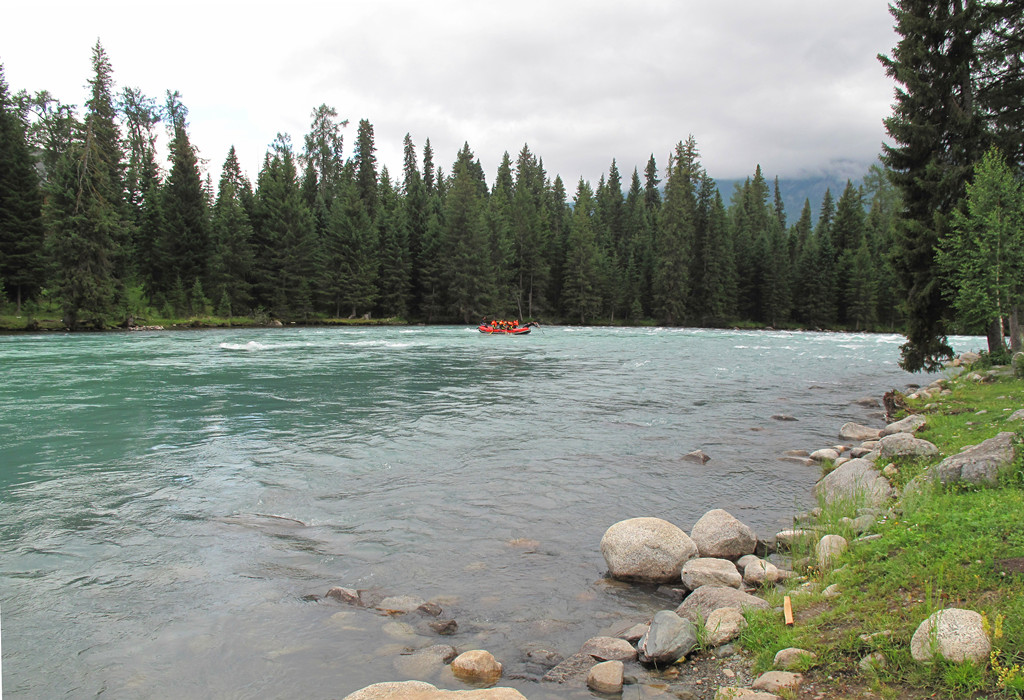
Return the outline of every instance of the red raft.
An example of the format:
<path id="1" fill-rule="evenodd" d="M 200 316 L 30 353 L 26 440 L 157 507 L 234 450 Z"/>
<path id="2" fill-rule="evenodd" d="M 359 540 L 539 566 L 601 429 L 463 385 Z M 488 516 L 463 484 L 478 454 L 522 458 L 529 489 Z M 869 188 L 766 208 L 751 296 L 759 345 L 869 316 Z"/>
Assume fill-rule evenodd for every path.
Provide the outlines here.
<path id="1" fill-rule="evenodd" d="M 508 328 L 494 327 L 488 324 L 481 324 L 478 330 L 482 333 L 493 334 L 516 335 L 521 335 L 530 333 L 530 327 L 532 324 Z"/>

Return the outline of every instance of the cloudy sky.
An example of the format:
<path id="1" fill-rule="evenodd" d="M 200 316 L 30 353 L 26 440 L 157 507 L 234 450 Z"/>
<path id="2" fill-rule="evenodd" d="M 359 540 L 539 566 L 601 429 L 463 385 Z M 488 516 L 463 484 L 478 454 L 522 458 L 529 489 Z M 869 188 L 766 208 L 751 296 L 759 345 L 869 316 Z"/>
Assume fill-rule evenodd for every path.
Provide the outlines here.
<path id="1" fill-rule="evenodd" d="M 674 144 L 694 134 L 705 166 L 715 178 L 743 178 L 760 163 L 766 175 L 785 178 L 833 174 L 857 178 L 875 158 L 885 137 L 882 120 L 890 111 L 894 86 L 874 56 L 890 52 L 897 39 L 885 0 L 703 0 L 519 0 L 510 4 L 478 0 L 362 0 L 257 2 L 54 2 L 39 0 L 7 7 L 0 27 L 0 57 L 11 89 L 48 90 L 67 103 L 85 102 L 91 47 L 99 37 L 111 61 L 117 87 L 132 86 L 161 99 L 167 89 L 179 90 L 190 113 L 190 137 L 216 177 L 229 147 L 234 143 L 248 175 L 254 180 L 265 151 L 278 132 L 288 133 L 299 149 L 314 107 L 325 102 L 352 122 L 344 132 L 347 156 L 361 118 L 373 123 L 379 162 L 400 175 L 403 135 L 410 133 L 419 152 L 428 137 L 435 151 L 435 163 L 449 170 L 458 149 L 467 141 L 491 180 L 505 150 L 515 156 L 525 143 L 572 190 L 581 176 L 594 183 L 615 158 L 626 183 L 634 167 L 643 168 L 652 152 L 662 168 Z"/>

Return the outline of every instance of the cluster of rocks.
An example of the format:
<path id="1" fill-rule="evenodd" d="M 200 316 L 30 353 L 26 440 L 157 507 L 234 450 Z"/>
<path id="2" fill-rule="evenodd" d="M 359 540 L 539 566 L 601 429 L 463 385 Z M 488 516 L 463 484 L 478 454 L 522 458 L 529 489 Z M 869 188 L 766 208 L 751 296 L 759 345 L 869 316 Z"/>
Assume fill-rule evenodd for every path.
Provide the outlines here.
<path id="1" fill-rule="evenodd" d="M 537 662 L 547 668 L 542 681 L 588 688 L 602 694 L 618 694 L 646 668 L 665 669 L 686 662 L 696 649 L 706 649 L 719 659 L 734 653 L 732 642 L 746 629 L 745 611 L 770 609 L 769 602 L 755 594 L 766 587 L 779 586 L 792 596 L 818 592 L 824 599 L 841 594 L 836 584 L 823 588 L 791 571 L 813 563 L 820 570 L 829 569 L 852 542 L 837 532 L 823 529 L 814 511 L 797 519 L 798 527 L 780 532 L 768 540 L 760 540 L 751 528 L 724 510 L 714 509 L 700 518 L 688 534 L 674 524 L 656 517 L 637 517 L 615 523 L 606 530 L 599 544 L 611 577 L 620 581 L 662 585 L 662 589 L 677 596 L 678 606 L 658 611 L 650 620 L 625 624 L 608 636 L 593 637 L 568 658 L 539 649 Z M 879 517 L 885 517 L 899 493 L 894 484 L 898 471 L 891 458 L 938 458 L 937 446 L 917 436 L 927 429 L 927 419 L 919 414 L 876 428 L 849 422 L 841 427 L 838 437 L 846 443 L 807 454 L 810 462 L 830 461 L 834 468 L 815 485 L 814 493 L 824 504 L 855 503 L 856 517 L 844 518 L 832 527 L 861 541 L 879 536 L 868 534 Z M 920 624 L 911 641 L 911 655 L 926 664 L 939 657 L 954 661 L 985 662 L 991 648 L 978 612 L 950 608 L 936 613 Z M 1014 459 L 1013 433 L 1001 433 L 996 437 L 966 449 L 928 468 L 905 487 L 907 491 L 929 481 L 992 484 Z M 718 687 L 714 700 L 767 699 L 796 693 L 804 677 L 797 671 L 814 666 L 816 655 L 804 649 L 784 649 L 775 656 L 774 669 L 755 678 L 724 672 L 736 682 Z M 410 655 L 409 670 L 423 663 L 449 665 L 452 676 L 474 686 L 492 686 L 502 678 L 503 666 L 486 650 L 458 651 L 444 644 L 417 650 Z M 434 633 L 449 634 L 458 628 L 454 620 L 443 620 L 440 606 L 407 596 L 382 598 L 366 592 L 334 587 L 327 597 L 387 613 L 423 618 Z M 501 700 L 525 697 L 515 689 L 492 687 L 450 692 L 420 681 L 375 684 L 348 696 L 345 700 L 374 700 L 378 698 L 494 698 Z M 784 565 L 775 552 L 792 548 L 800 542 L 809 558 Z M 941 379 L 907 397 L 926 399 L 948 390 Z M 887 657 L 876 651 L 860 660 L 863 671 L 885 667 Z M 684 458 L 702 464 L 709 458 L 699 451 Z M 888 629 L 862 638 L 893 634 Z M 1023 410 L 1010 418 L 1024 421 Z"/>
<path id="2" fill-rule="evenodd" d="M 601 540 L 601 548 L 610 576 L 623 581 L 677 585 L 684 596 L 677 608 L 657 612 L 649 623 L 637 626 L 622 635 L 629 641 L 635 639 L 635 659 L 641 663 L 661 667 L 682 662 L 700 643 L 707 648 L 720 648 L 737 638 L 746 626 L 744 611 L 769 609 L 768 602 L 754 594 L 761 588 L 786 581 L 796 575 L 765 558 L 773 549 L 770 543 L 758 539 L 753 530 L 725 510 L 714 509 L 700 518 L 688 534 L 676 525 L 660 518 L 642 517 L 621 521 L 608 528 Z M 592 667 L 587 682 L 590 688 L 603 692 L 620 692 L 622 688 L 621 669 L 606 661 Z M 751 692 L 795 688 L 800 682 L 799 675 L 774 670 L 753 681 Z"/>

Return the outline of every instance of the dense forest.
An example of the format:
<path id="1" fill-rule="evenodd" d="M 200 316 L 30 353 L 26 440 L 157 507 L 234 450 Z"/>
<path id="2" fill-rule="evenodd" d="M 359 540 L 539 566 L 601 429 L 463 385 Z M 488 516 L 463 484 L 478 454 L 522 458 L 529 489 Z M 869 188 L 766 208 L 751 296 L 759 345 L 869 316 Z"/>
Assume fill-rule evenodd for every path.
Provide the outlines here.
<path id="1" fill-rule="evenodd" d="M 571 192 L 525 144 L 514 157 L 506 153 L 491 184 L 467 143 L 447 171 L 437 165 L 428 139 L 420 151 L 406 135 L 404 168 L 397 177 L 377 166 L 372 123 L 359 121 L 350 155 L 343 148 L 348 123 L 326 104 L 316 108 L 300 149 L 280 134 L 267 152 L 254 186 L 242 173 L 234 149 L 227 153 L 216 188 L 204 179 L 181 96 L 169 91 L 160 105 L 131 87 L 116 92 L 111 64 L 99 42 L 93 50 L 91 88 L 83 115 L 44 92 L 14 94 L 0 83 L 6 157 L 20 177 L 5 183 L 6 221 L 0 270 L 8 303 L 22 307 L 57 301 L 67 325 L 120 323 L 129 318 L 259 314 L 294 320 L 366 316 L 467 324 L 489 314 L 581 323 L 755 324 L 892 329 L 897 322 L 890 267 L 884 263 L 899 199 L 884 173 L 876 167 L 859 187 L 850 183 L 835 201 L 828 192 L 813 222 L 810 201 L 790 224 L 778 189 L 759 169 L 724 197 L 702 165 L 694 138 L 676 144 L 660 168 L 653 154 L 642 174 L 634 170 L 625 183 L 614 160 L 596 185 L 580 180 Z M 170 158 L 163 168 L 157 153 L 157 128 L 168 130 Z"/>
<path id="2" fill-rule="evenodd" d="M 0 302 L 20 315 L 55 309 L 70 329 L 209 315 L 312 322 L 341 318 L 389 318 L 430 323 L 472 323 L 487 315 L 572 323 L 647 323 L 713 326 L 734 325 L 908 331 L 905 365 L 916 370 L 947 353 L 946 329 L 983 331 L 994 319 L 956 302 L 956 261 L 964 252 L 942 243 L 957 229 L 954 211 L 968 212 L 967 186 L 988 148 L 1001 147 L 999 162 L 1018 171 L 1021 161 L 1020 39 L 1021 3 L 902 0 L 891 7 L 901 39 L 892 56 L 878 57 L 898 86 L 882 163 L 839 191 L 794 213 L 786 212 L 778 183 L 756 167 L 746 180 L 723 194 L 703 166 L 693 136 L 668 146 L 660 164 L 653 154 L 642 172 L 620 173 L 614 159 L 596 184 L 582 180 L 568 188 L 527 145 L 504 157 L 491 183 L 467 142 L 447 169 L 437 164 L 428 138 L 420 148 L 406 134 L 402 173 L 393 174 L 376 162 L 373 125 L 362 119 L 346 152 L 349 123 L 327 104 L 315 108 L 300 147 L 280 133 L 267 151 L 254 184 L 243 173 L 233 147 L 226 155 L 216 186 L 203 172 L 181 95 L 171 90 L 159 101 L 132 88 L 117 89 L 110 60 L 98 41 L 93 49 L 89 91 L 83 109 L 62 102 L 47 92 L 13 92 L 0 68 Z M 1022 293 L 1017 288 L 1004 295 L 1001 320 Z M 170 136 L 166 163 L 157 146 L 160 128 Z"/>

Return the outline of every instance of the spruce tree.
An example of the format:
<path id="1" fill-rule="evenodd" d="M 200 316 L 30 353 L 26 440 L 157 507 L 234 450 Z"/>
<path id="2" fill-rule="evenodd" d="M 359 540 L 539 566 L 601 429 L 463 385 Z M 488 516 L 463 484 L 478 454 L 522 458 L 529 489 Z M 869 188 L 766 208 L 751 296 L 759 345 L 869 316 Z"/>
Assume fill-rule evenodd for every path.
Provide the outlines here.
<path id="1" fill-rule="evenodd" d="M 408 314 L 411 283 L 410 254 L 408 242 L 408 226 L 405 206 L 391 180 L 386 167 L 381 170 L 379 191 L 380 201 L 377 225 L 380 264 L 377 305 L 382 315 L 386 317 L 404 317 Z"/>
<path id="2" fill-rule="evenodd" d="M 652 286 L 655 316 L 666 325 L 680 325 L 686 320 L 692 281 L 689 276 L 689 262 L 692 252 L 696 212 L 695 183 L 700 171 L 696 144 L 691 135 L 686 143 L 678 142 L 670 166 L 665 188 L 665 194 L 658 221 L 658 237 L 655 244 L 655 266 Z"/>
<path id="3" fill-rule="evenodd" d="M 41 192 L 39 180 L 28 149 L 25 120 L 12 99 L 0 63 L 0 295 L 6 287 L 7 297 L 15 301 L 17 315 L 21 315 L 23 301 L 33 298 L 44 282 L 45 263 Z"/>
<path id="4" fill-rule="evenodd" d="M 901 191 L 904 204 L 892 257 L 897 276 L 904 289 L 908 340 L 902 347 L 901 367 L 909 371 L 936 371 L 953 352 L 946 339 L 945 317 L 948 309 L 934 255 L 938 241 L 947 235 L 950 215 L 962 197 L 972 167 L 985 151 L 983 125 L 976 100 L 972 68 L 979 59 L 976 44 L 979 29 L 976 3 L 959 0 L 897 0 L 890 5 L 900 39 L 890 56 L 879 55 L 888 75 L 898 83 L 893 114 L 884 121 L 894 145 L 883 144 L 882 161 L 891 169 L 893 181 Z"/>
<path id="5" fill-rule="evenodd" d="M 333 311 L 338 317 L 346 313 L 350 319 L 372 312 L 379 292 L 377 286 L 379 266 L 377 229 L 367 210 L 356 179 L 346 179 L 341 185 L 338 200 L 332 208 L 328 237 L 325 242 L 325 255 L 328 278 L 326 291 L 333 302 Z"/>
<path id="6" fill-rule="evenodd" d="M 159 168 L 156 161 L 157 139 L 155 129 L 160 120 L 159 110 L 154 99 L 147 97 L 138 88 L 125 88 L 122 92 L 119 108 L 125 124 L 128 157 L 125 178 L 126 201 L 128 205 L 131 230 L 129 237 L 129 257 L 131 265 L 131 275 L 136 283 L 140 283 L 152 302 L 162 288 L 162 277 L 172 266 L 168 253 L 161 246 L 161 237 L 165 227 L 160 200 L 161 183 Z"/>
<path id="7" fill-rule="evenodd" d="M 198 279 L 201 283 L 207 279 L 207 265 L 210 255 L 210 236 L 207 200 L 199 170 L 198 158 L 187 134 L 187 110 L 181 101 L 179 93 L 167 91 L 166 116 L 172 132 L 170 144 L 170 171 L 163 188 L 161 205 L 164 225 L 162 246 L 170 258 L 165 262 L 181 279 L 186 288 L 191 289 Z"/>
<path id="8" fill-rule="evenodd" d="M 851 306 L 864 307 L 868 302 L 866 296 L 873 297 L 874 279 L 870 266 L 870 255 L 866 244 L 863 200 L 861 190 L 849 180 L 837 204 L 835 219 L 831 228 L 832 244 L 837 256 L 837 323 L 847 325 L 855 322 Z M 855 325 L 862 330 L 866 323 L 873 320 L 873 314 L 858 310 Z M 854 272 L 855 261 L 861 268 L 858 272 Z M 855 275 L 867 275 L 868 279 L 859 279 Z M 860 256 L 867 259 L 867 267 L 864 260 L 856 260 Z"/>
<path id="9" fill-rule="evenodd" d="M 250 279 L 254 262 L 252 243 L 253 232 L 250 220 L 243 204 L 243 194 L 248 188 L 248 183 L 241 171 L 234 146 L 232 145 L 222 167 L 216 202 L 213 209 L 211 232 L 212 254 L 210 266 L 211 280 L 210 289 L 218 303 L 218 312 L 227 315 L 237 315 L 250 309 L 252 300 Z"/>
<path id="10" fill-rule="evenodd" d="M 65 324 L 74 330 L 84 317 L 97 326 L 105 325 L 106 315 L 114 311 L 118 300 L 123 298 L 123 281 L 116 276 L 120 263 L 127 227 L 124 217 L 124 193 L 122 175 L 122 154 L 113 95 L 112 68 L 102 47 L 98 41 L 92 52 L 93 77 L 89 80 L 90 92 L 84 123 L 56 164 L 52 178 L 48 185 L 48 200 L 45 206 L 53 255 L 58 268 L 57 290 L 62 306 Z"/>
<path id="11" fill-rule="evenodd" d="M 544 292 L 549 281 L 550 266 L 544 252 L 548 246 L 551 233 L 545 200 L 545 173 L 542 165 L 525 143 L 517 158 L 515 171 L 516 177 L 512 205 L 512 225 L 514 254 L 511 283 L 515 294 L 515 305 L 521 317 L 533 318 L 536 310 L 544 308 Z"/>
<path id="12" fill-rule="evenodd" d="M 594 223 L 596 204 L 590 185 L 581 178 L 576 191 L 567 247 L 563 286 L 563 310 L 570 318 L 577 319 L 581 326 L 599 312 L 601 300 L 599 292 L 595 285 L 601 263 Z"/>
<path id="13" fill-rule="evenodd" d="M 469 323 L 487 313 L 493 302 L 495 283 L 495 273 L 492 250 L 489 243 L 484 215 L 486 202 L 479 187 L 481 174 L 469 147 L 466 143 L 459 153 L 453 168 L 451 187 L 446 196 L 444 223 L 445 229 L 447 298 L 450 315 L 464 323 Z"/>
<path id="14" fill-rule="evenodd" d="M 1024 301 L 1024 187 L 1004 160 L 1001 150 L 991 148 L 976 168 L 973 182 L 967 184 L 966 211 L 954 210 L 951 230 L 941 239 L 938 254 L 938 262 L 950 284 L 948 295 L 958 316 L 972 332 L 985 331 L 993 325 L 998 331 L 989 335 L 989 352 L 995 352 L 1004 348 L 1005 322 L 1013 307 Z"/>
<path id="15" fill-rule="evenodd" d="M 732 237 L 727 213 L 720 192 L 714 187 L 714 196 L 709 212 L 705 245 L 703 276 L 701 280 L 704 300 L 703 317 L 705 323 L 716 326 L 723 325 L 736 315 L 736 276 Z M 705 173 L 704 180 L 711 180 Z"/>

